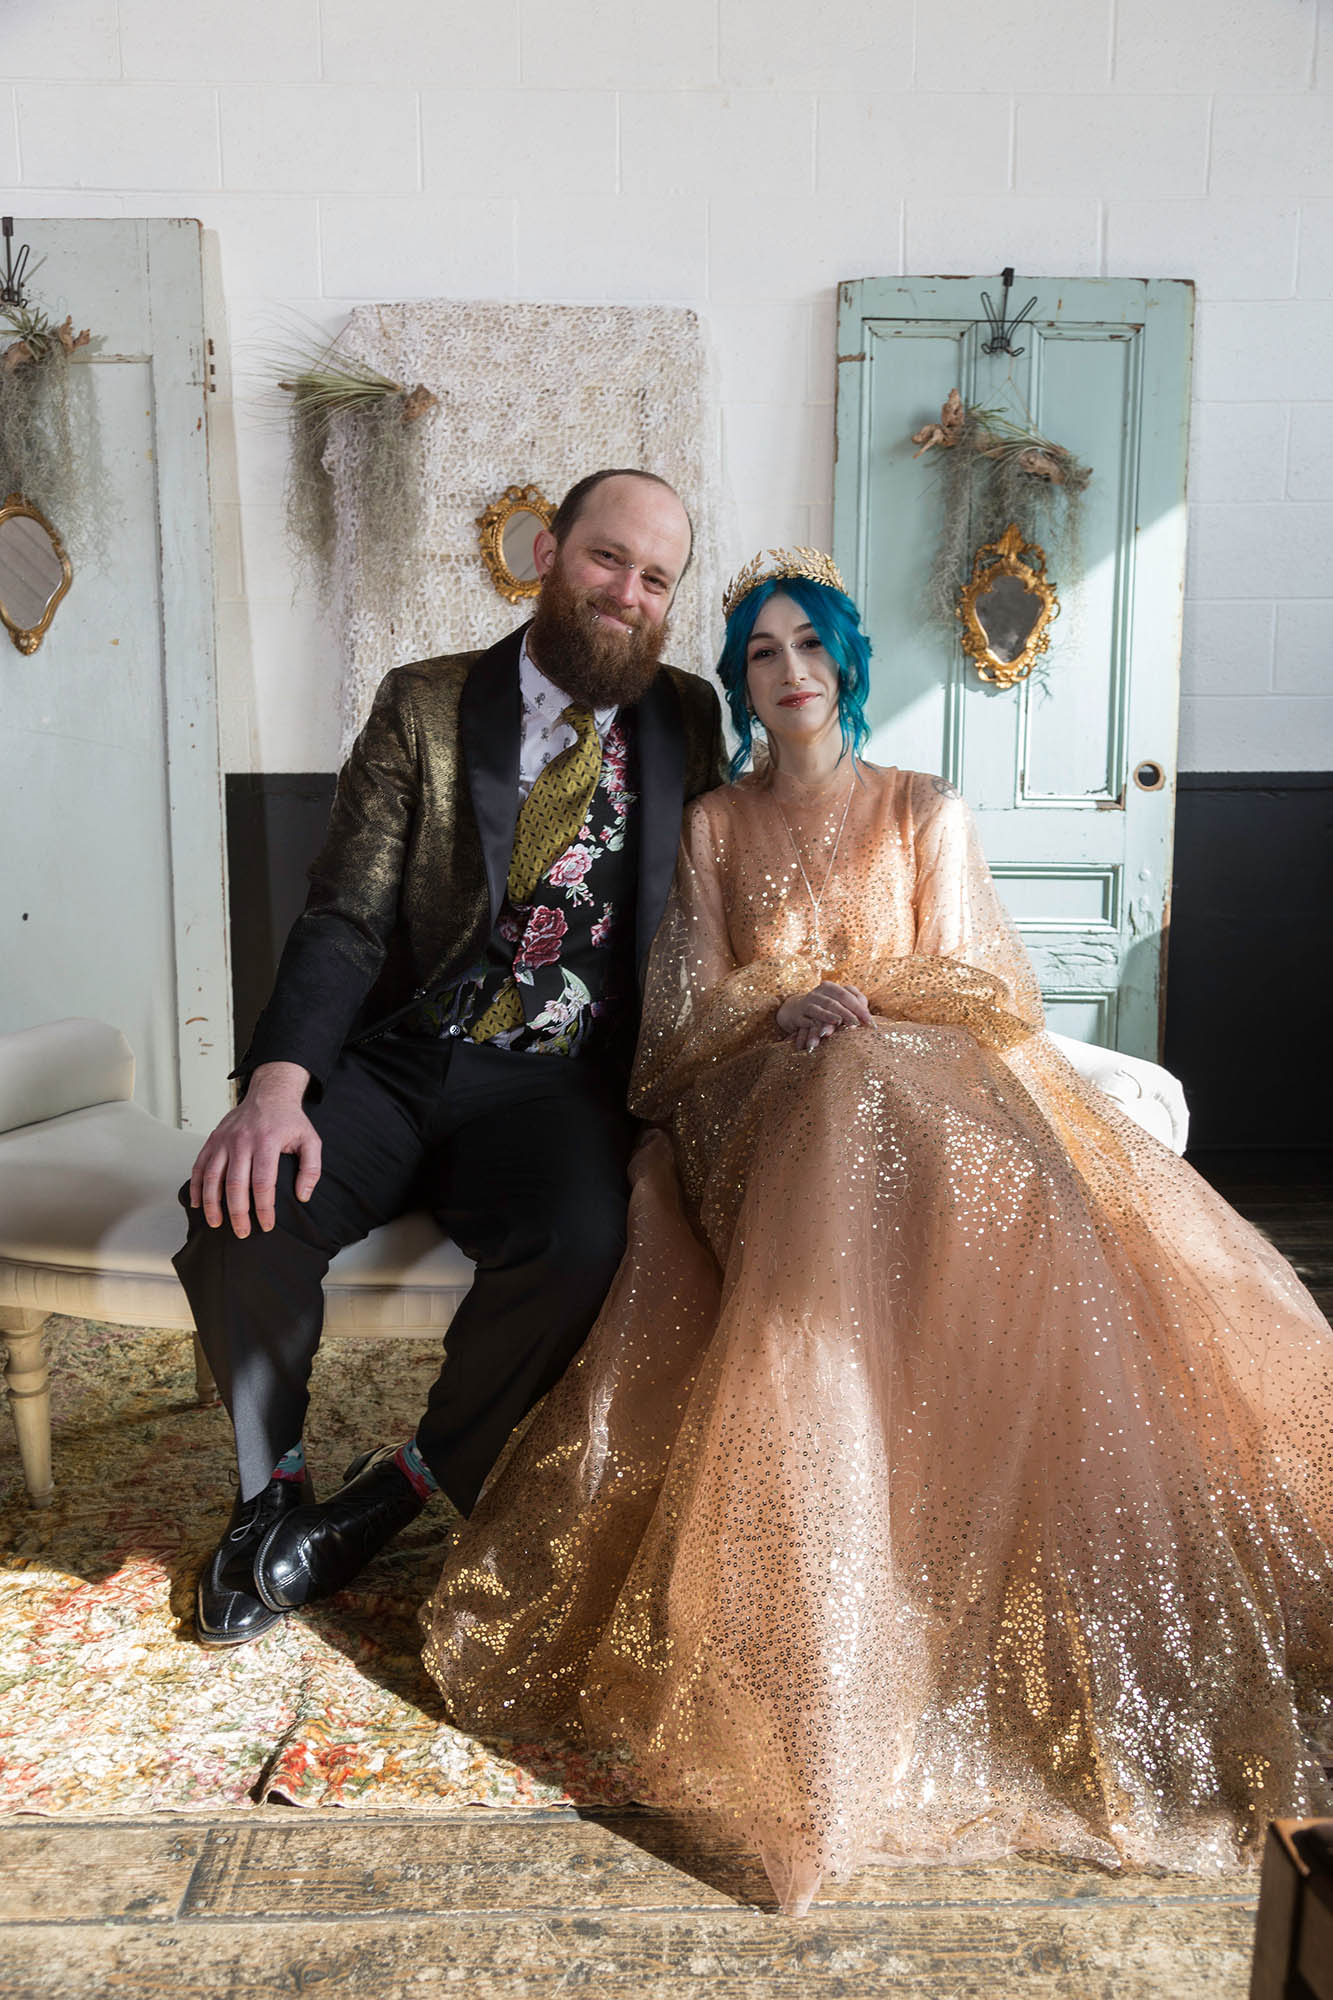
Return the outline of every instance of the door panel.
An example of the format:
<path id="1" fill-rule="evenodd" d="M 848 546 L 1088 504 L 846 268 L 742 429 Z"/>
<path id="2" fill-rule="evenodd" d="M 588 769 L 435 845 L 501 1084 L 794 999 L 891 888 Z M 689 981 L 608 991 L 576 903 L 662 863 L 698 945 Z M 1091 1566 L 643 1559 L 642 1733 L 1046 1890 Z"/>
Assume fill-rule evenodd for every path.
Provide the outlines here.
<path id="1" fill-rule="evenodd" d="M 996 879 L 1005 882 L 1004 898 L 1011 915 L 1026 930 L 1033 933 L 1070 930 L 1118 932 L 1120 872 L 1114 868 L 1069 866 L 1027 867 L 1012 863 L 995 866 Z"/>
<path id="2" fill-rule="evenodd" d="M 1155 1057 L 1169 877 L 1184 542 L 1184 494 L 1193 287 L 1174 281 L 1015 279 L 1014 296 L 1039 295 L 1035 321 L 1020 330 L 1021 356 L 987 356 L 980 291 L 994 279 L 860 280 L 840 287 L 834 551 L 875 643 L 869 755 L 876 762 L 943 772 L 976 809 L 984 847 L 1039 968 L 1053 1027 Z M 924 592 L 940 525 L 935 453 L 916 461 L 910 437 L 957 386 L 967 401 L 1004 408 L 1065 445 L 1094 468 L 1083 509 L 1080 582 L 1050 569 L 1062 604 L 1049 649 L 1033 676 L 1010 691 L 984 685 L 952 635 L 925 619 Z M 1148 792 L 1130 782 L 1133 769 L 1148 758 L 1163 766 L 1168 783 Z"/>
<path id="3" fill-rule="evenodd" d="M 1141 348 L 1140 334 L 1039 328 L 1033 334 L 1032 390 L 1037 427 L 1070 447 L 1096 471 L 1084 501 L 1084 579 L 1057 623 L 1047 666 L 1019 688 L 1019 804 L 1085 805 L 1089 801 L 1119 798 L 1129 688 L 1124 597 L 1132 586 L 1134 473 L 1133 466 Z"/>
<path id="4" fill-rule="evenodd" d="M 1116 1039 L 1116 996 L 1104 990 L 1070 990 L 1047 995 L 1045 1009 L 1047 1026 L 1053 1031 L 1087 1043 L 1112 1048 L 1119 1046 Z"/>
<path id="5" fill-rule="evenodd" d="M 113 563 L 105 578 L 76 563 L 74 583 L 36 655 L 6 663 L 4 696 L 5 848 L 17 862 L 3 894 L 21 898 L 21 911 L 4 913 L 6 928 L 23 946 L 9 961 L 4 980 L 4 1027 L 21 1026 L 76 1013 L 106 1019 L 124 1030 L 137 1056 L 136 1092 L 142 1102 L 175 1121 L 176 1065 L 175 1009 L 160 1002 L 174 992 L 167 781 L 163 746 L 163 698 L 156 593 L 157 545 L 153 468 L 148 446 L 151 385 L 145 361 L 99 370 L 97 408 L 105 439 L 140 445 L 107 453 L 108 496 L 116 519 Z"/>
<path id="6" fill-rule="evenodd" d="M 83 379 L 92 391 L 106 480 L 107 558 L 101 570 L 86 552 L 72 551 L 74 581 L 37 653 L 27 657 L 0 643 L 0 934 L 5 941 L 0 988 L 0 1031 L 83 1013 L 123 1028 L 136 1052 L 138 1102 L 167 1121 L 207 1126 L 226 1108 L 230 1041 L 212 626 L 212 579 L 206 465 L 200 235 L 195 222 L 37 221 L 14 226 L 42 263 L 32 286 L 36 301 L 58 321 L 67 310 L 102 338 Z"/>

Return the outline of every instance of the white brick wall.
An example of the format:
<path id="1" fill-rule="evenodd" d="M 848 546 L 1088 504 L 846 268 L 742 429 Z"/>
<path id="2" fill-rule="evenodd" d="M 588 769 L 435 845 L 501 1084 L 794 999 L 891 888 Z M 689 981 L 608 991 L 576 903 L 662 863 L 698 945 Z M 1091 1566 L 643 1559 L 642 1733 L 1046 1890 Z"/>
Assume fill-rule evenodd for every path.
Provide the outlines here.
<path id="1" fill-rule="evenodd" d="M 24 185 L 115 190 L 126 188 L 211 190 L 221 187 L 217 92 L 205 86 L 123 83 L 29 83 L 17 86 L 17 132 Z"/>
<path id="2" fill-rule="evenodd" d="M 1333 0 L 808 0 L 562 0 L 393 0 L 190 0 L 5 0 L 0 10 L 0 203 L 18 216 L 192 213 L 206 223 L 225 301 L 224 386 L 213 425 L 225 757 L 230 769 L 324 769 L 334 761 L 335 639 L 293 583 L 281 532 L 283 437 L 255 408 L 264 352 L 293 311 L 331 331 L 359 299 L 440 295 L 692 303 L 709 319 L 720 363 L 724 437 L 743 543 L 828 539 L 832 466 L 833 289 L 839 277 L 953 271 L 1192 277 L 1200 288 L 1181 738 L 1185 768 L 1311 768 L 1333 764 Z"/>
<path id="3" fill-rule="evenodd" d="M 351 83 L 290 86 L 274 85 L 223 86 L 217 93 L 225 185 L 236 190 L 266 193 L 418 195 L 422 180 L 418 93 L 400 86 Z"/>
<path id="4" fill-rule="evenodd" d="M 316 0 L 191 0 L 188 6 L 167 8 L 157 0 L 118 0 L 123 76 L 141 80 L 190 80 L 209 83 L 254 81 L 260 68 L 266 84 L 318 82 L 320 71 Z M 48 11 L 58 15 L 62 10 L 58 4 Z"/>
<path id="5" fill-rule="evenodd" d="M 426 191 L 447 195 L 520 197 L 539 187 L 551 194 L 611 194 L 619 191 L 618 98 L 613 91 L 579 93 L 576 117 L 571 117 L 570 92 L 535 88 L 523 90 L 425 90 L 422 94 L 423 174 Z"/>
<path id="6" fill-rule="evenodd" d="M 518 0 L 396 0 L 385 6 L 368 5 L 365 0 L 317 0 L 319 45 L 325 78 L 329 81 L 395 83 L 481 90 L 520 84 Z M 169 5 L 171 0 L 154 0 L 154 4 Z"/>

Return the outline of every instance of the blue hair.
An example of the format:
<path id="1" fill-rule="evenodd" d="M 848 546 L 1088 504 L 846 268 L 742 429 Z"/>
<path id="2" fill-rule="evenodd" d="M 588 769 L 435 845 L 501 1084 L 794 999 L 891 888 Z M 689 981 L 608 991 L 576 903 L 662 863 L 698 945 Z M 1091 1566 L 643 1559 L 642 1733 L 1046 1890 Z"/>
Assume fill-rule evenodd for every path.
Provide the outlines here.
<path id="1" fill-rule="evenodd" d="M 870 641 L 862 630 L 856 606 L 847 595 L 830 586 L 801 576 L 767 579 L 746 595 L 728 620 L 723 648 L 716 669 L 739 741 L 728 771 L 733 781 L 752 759 L 752 723 L 747 694 L 747 648 L 760 610 L 775 594 L 787 595 L 802 609 L 835 665 L 838 677 L 838 708 L 844 752 L 860 753 L 871 732 L 863 710 L 869 691 Z"/>

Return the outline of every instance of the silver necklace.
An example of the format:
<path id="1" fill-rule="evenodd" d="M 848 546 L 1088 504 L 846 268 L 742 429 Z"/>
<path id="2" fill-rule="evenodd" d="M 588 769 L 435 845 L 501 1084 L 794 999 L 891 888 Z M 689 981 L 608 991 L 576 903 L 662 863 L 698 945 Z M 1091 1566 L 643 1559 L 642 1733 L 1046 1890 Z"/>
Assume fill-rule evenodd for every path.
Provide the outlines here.
<path id="1" fill-rule="evenodd" d="M 811 905 L 813 920 L 813 941 L 814 954 L 822 971 L 827 969 L 824 964 L 825 955 L 820 922 L 821 905 L 834 869 L 856 779 L 854 767 L 829 862 L 818 896 L 814 893 L 790 824 L 780 803 L 775 796 L 774 801 L 787 833 L 802 881 Z"/>

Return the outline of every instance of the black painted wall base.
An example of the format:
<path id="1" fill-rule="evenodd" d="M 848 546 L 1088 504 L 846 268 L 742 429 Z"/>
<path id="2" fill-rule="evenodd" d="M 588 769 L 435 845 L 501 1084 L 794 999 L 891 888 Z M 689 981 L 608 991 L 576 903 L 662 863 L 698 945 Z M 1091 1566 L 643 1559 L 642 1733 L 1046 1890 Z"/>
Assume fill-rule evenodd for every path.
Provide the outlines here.
<path id="1" fill-rule="evenodd" d="M 1172 927 L 1169 950 L 1165 1062 L 1182 1080 L 1191 1109 L 1191 1149 L 1324 1147 L 1333 1142 L 1333 1020 L 1333 774 L 1182 773 L 1178 789 Z M 238 1054 L 243 1051 L 267 995 L 286 931 L 305 900 L 305 870 L 321 843 L 336 782 L 332 773 L 230 775 L 226 787 L 233 975 Z"/>
<path id="2" fill-rule="evenodd" d="M 1333 1016 L 1333 773 L 1206 773 L 1190 772 L 1179 775 L 1164 1060 L 1183 1084 L 1191 1111 L 1191 1148 L 1328 1147 L 1333 1141 Z"/>
<path id="3" fill-rule="evenodd" d="M 306 872 L 323 841 L 335 789 L 335 773 L 226 775 L 225 787 L 231 953 L 236 1061 L 244 1052 L 269 993 L 286 934 L 304 905 L 307 889 Z"/>

